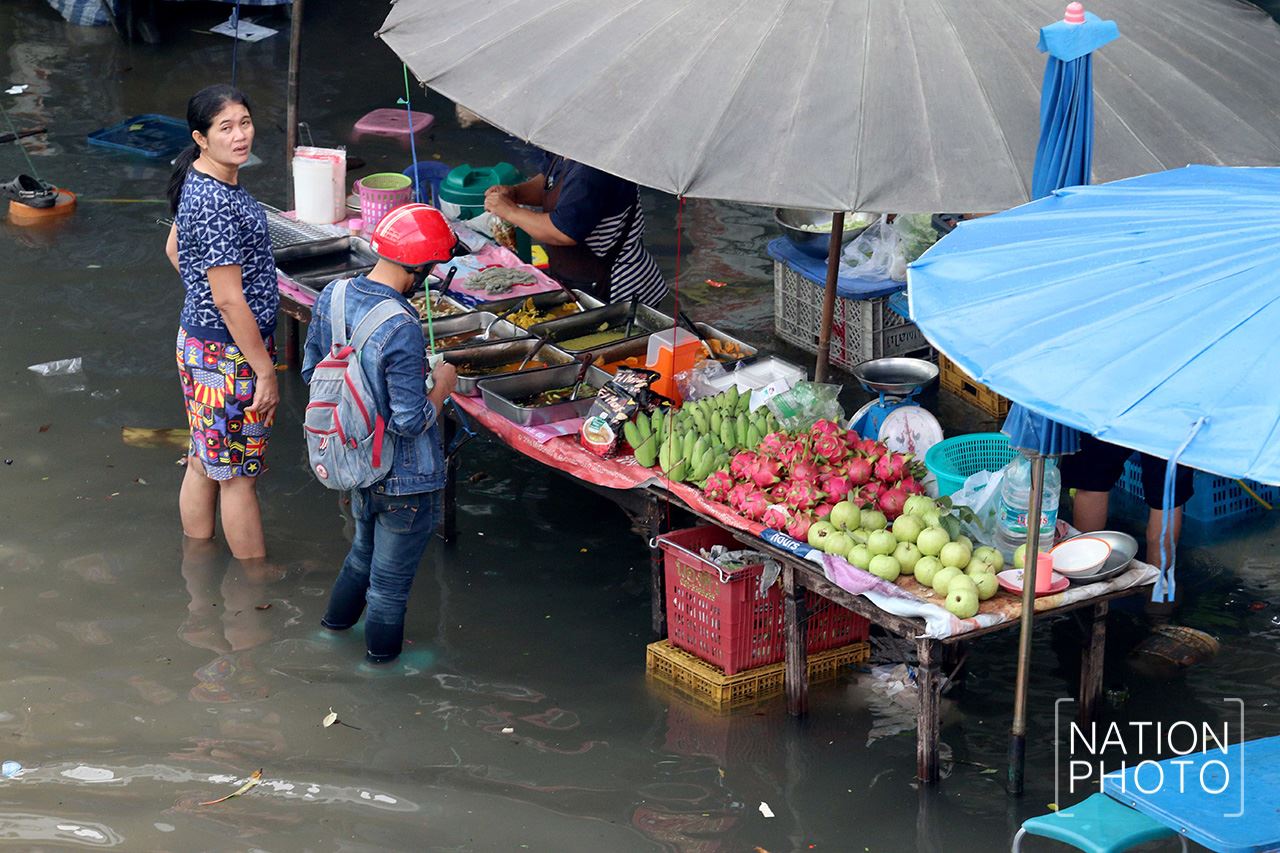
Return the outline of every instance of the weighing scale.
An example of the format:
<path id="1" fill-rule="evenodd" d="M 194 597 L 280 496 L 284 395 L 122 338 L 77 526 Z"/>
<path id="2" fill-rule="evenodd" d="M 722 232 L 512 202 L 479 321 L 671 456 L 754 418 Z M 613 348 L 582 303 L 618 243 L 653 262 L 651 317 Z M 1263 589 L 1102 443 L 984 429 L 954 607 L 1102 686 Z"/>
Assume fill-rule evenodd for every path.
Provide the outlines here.
<path id="1" fill-rule="evenodd" d="M 935 417 L 914 401 L 917 395 L 939 376 L 938 366 L 922 359 L 897 357 L 870 360 L 853 367 L 852 375 L 866 391 L 877 394 L 877 399 L 871 400 L 856 412 L 848 427 L 863 437 L 884 441 L 897 452 L 909 452 L 921 457 L 928 447 L 942 439 L 942 430 Z M 905 434 L 909 433 L 906 441 L 888 441 L 892 436 Z"/>

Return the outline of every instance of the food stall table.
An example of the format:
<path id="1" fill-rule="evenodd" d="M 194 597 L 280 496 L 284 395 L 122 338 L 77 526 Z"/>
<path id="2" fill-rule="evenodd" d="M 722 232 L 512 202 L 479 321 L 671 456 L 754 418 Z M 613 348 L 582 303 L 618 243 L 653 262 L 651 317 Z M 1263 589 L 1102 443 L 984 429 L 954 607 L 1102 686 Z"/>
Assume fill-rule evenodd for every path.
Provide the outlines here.
<path id="1" fill-rule="evenodd" d="M 763 526 L 739 516 L 727 506 L 706 500 L 697 489 L 669 481 L 629 459 L 602 459 L 582 448 L 572 435 L 555 437 L 516 425 L 487 409 L 479 398 L 454 397 L 475 426 L 520 453 L 583 484 L 616 503 L 642 522 L 651 548 L 651 606 L 655 634 L 665 636 L 663 561 L 653 540 L 661 530 L 669 504 L 731 532 L 740 542 L 777 559 L 782 566 L 788 711 L 797 716 L 807 711 L 807 666 L 804 593 L 807 589 L 860 615 L 889 632 L 915 642 L 919 660 L 919 690 L 917 753 L 919 778 L 930 783 L 938 780 L 939 708 L 944 679 L 941 670 L 943 654 L 963 642 L 1019 625 L 1020 598 L 1003 593 L 975 619 L 959 620 L 912 593 L 906 576 L 892 587 L 827 555 L 820 564 L 800 555 L 788 538 L 763 531 Z M 1092 719 L 1101 693 L 1107 610 L 1111 600 L 1141 593 L 1155 581 L 1155 568 L 1135 561 L 1134 566 L 1117 578 L 1038 599 L 1036 618 L 1046 618 L 1088 608 L 1089 639 L 1083 648 L 1078 710 L 1082 719 Z M 867 589 L 855 592 L 838 585 L 837 579 L 851 587 L 864 582 Z M 446 501 L 446 519 L 453 513 L 452 501 Z"/>

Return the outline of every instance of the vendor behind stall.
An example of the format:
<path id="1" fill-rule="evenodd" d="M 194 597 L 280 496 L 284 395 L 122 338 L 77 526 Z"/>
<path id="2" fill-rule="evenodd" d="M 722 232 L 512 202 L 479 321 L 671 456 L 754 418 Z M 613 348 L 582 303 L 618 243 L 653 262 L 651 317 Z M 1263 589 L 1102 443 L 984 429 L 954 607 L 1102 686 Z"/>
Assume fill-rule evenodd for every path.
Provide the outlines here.
<path id="1" fill-rule="evenodd" d="M 516 186 L 492 186 L 486 191 L 485 208 L 492 214 L 524 230 L 535 241 L 545 246 L 549 262 L 548 273 L 562 282 L 588 292 L 607 304 L 625 301 L 637 295 L 644 304 L 655 305 L 666 295 L 667 289 L 661 271 L 643 244 L 644 222 L 638 185 L 580 163 L 559 156 L 547 155 L 540 174 Z M 541 213 L 521 207 L 541 207 Z"/>

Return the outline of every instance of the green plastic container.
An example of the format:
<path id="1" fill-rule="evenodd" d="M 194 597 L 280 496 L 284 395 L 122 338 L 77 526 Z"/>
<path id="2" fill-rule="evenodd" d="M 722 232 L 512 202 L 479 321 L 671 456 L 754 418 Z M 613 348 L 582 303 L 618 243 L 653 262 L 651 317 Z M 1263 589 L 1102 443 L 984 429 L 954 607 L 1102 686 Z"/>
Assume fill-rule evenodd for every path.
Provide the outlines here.
<path id="1" fill-rule="evenodd" d="M 451 170 L 441 183 L 439 193 L 442 211 L 447 214 L 463 220 L 474 218 L 484 213 L 484 194 L 489 187 L 497 185 L 514 185 L 523 181 L 524 177 L 512 164 L 502 162 L 493 166 L 479 167 L 463 164 Z M 527 264 L 531 259 L 531 240 L 525 231 L 516 228 L 516 255 Z"/>
<path id="2" fill-rule="evenodd" d="M 939 496 L 949 496 L 961 488 L 968 477 L 982 470 L 998 471 L 1014 458 L 1016 452 L 1010 445 L 1008 437 L 1002 433 L 979 433 L 952 437 L 934 445 L 926 452 L 924 461 L 927 469 L 936 476 Z"/>

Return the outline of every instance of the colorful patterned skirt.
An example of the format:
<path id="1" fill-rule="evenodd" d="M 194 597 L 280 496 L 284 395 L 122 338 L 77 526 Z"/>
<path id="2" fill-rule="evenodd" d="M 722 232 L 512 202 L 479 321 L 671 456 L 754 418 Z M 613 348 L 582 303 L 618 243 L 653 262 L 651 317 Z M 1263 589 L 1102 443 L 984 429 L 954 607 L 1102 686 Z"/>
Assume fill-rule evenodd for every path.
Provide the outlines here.
<path id="1" fill-rule="evenodd" d="M 199 459 L 208 477 L 220 481 L 239 476 L 255 477 L 261 472 L 272 425 L 271 420 L 261 421 L 256 413 L 245 411 L 252 403 L 256 385 L 254 372 L 237 345 L 218 341 L 203 341 L 192 336 L 180 326 L 176 346 L 176 356 L 185 399 L 191 437 L 189 455 Z M 275 353 L 273 338 L 267 338 L 265 344 L 274 361 Z"/>

